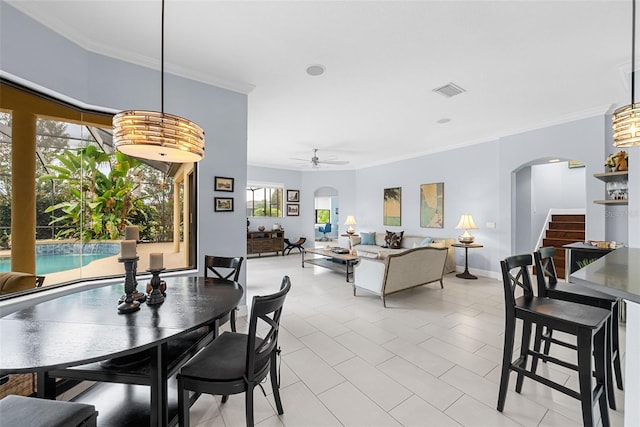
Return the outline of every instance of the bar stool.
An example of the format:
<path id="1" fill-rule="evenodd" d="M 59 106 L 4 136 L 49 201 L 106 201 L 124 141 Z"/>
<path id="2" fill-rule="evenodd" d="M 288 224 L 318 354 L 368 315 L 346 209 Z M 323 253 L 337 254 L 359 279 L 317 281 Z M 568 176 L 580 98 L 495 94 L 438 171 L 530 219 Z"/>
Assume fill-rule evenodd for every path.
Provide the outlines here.
<path id="1" fill-rule="evenodd" d="M 497 410 L 502 412 L 505 404 L 510 372 L 517 371 L 516 390 L 520 394 L 525 376 L 581 401 L 583 424 L 588 427 L 598 425 L 593 406 L 598 403 L 603 427 L 610 426 L 607 402 L 605 356 L 607 332 L 607 322 L 611 315 L 610 310 L 544 297 L 536 297 L 533 292 L 529 270 L 533 263 L 532 256 L 529 254 L 510 256 L 501 262 L 505 302 L 505 327 L 503 357 Z M 576 336 L 577 342 L 577 365 L 539 352 L 539 347 L 531 350 L 531 328 L 535 323 L 537 336 L 541 335 L 541 331 L 544 327 Z M 536 374 L 537 359 L 560 365 L 578 372 L 579 392 L 540 375 Z M 521 348 L 519 357 L 511 362 L 514 346 L 516 319 L 523 320 Z M 524 295 L 516 297 L 515 293 L 518 287 L 522 289 Z M 532 355 L 531 368 L 527 369 L 527 358 Z M 592 387 L 592 377 L 597 383 Z"/>
<path id="2" fill-rule="evenodd" d="M 543 247 L 534 252 L 534 256 L 539 297 L 546 297 L 607 309 L 612 313 L 607 326 L 608 330 L 607 349 L 607 367 L 613 365 L 618 389 L 623 390 L 623 385 L 619 346 L 618 316 L 619 308 L 619 298 L 576 284 L 560 282 L 558 280 L 553 257 L 557 251 L 554 247 Z M 538 339 L 545 341 L 543 353 L 548 355 L 552 343 L 571 348 L 571 346 L 552 337 L 553 330 L 547 328 Z M 607 382 L 609 405 L 611 409 L 616 409 L 612 375 L 607 374 Z"/>

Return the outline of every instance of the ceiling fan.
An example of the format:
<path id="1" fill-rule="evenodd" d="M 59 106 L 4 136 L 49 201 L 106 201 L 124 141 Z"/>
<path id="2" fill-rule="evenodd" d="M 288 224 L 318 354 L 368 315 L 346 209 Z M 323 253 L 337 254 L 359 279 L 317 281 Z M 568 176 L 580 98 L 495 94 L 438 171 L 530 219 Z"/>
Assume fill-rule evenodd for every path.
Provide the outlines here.
<path id="1" fill-rule="evenodd" d="M 335 165 L 345 165 L 349 163 L 349 161 L 339 160 L 320 160 L 317 154 L 318 149 L 314 147 L 313 151 L 313 155 L 310 160 L 312 167 L 317 168 L 322 164 Z M 292 158 L 292 160 L 296 160 L 308 162 L 308 159 Z"/>

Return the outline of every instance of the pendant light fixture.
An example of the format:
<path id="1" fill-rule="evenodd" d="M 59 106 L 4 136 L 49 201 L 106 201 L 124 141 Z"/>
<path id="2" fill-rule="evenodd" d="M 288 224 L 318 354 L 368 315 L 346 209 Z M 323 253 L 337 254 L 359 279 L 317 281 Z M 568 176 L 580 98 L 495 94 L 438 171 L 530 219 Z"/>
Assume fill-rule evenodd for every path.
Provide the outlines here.
<path id="1" fill-rule="evenodd" d="M 631 103 L 618 109 L 614 112 L 612 125 L 613 131 L 613 144 L 617 147 L 625 147 L 640 146 L 640 103 L 635 103 L 634 99 L 635 91 L 635 33 L 636 11 L 636 0 L 632 0 L 632 34 L 631 79 Z"/>
<path id="2" fill-rule="evenodd" d="M 138 158 L 173 163 L 187 163 L 200 161 L 204 156 L 204 132 L 200 126 L 193 122 L 184 118 L 164 112 L 164 19 L 165 1 L 162 0 L 161 43 L 161 111 L 131 110 L 123 111 L 115 115 L 113 119 L 115 145 L 117 150 L 127 155 Z"/>

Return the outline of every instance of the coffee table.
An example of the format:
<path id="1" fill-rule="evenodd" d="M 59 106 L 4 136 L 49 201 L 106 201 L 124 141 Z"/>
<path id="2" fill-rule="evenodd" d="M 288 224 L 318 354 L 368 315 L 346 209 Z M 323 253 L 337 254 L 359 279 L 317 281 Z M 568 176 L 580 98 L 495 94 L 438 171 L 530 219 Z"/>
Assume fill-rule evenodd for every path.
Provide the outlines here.
<path id="1" fill-rule="evenodd" d="M 353 275 L 353 267 L 360 259 L 356 256 L 348 252 L 343 254 L 334 252 L 323 248 L 305 248 L 301 253 L 302 265 L 303 269 L 306 263 L 330 269 L 336 271 L 342 272 L 346 274 L 346 281 L 349 282 L 349 275 Z M 306 254 L 311 254 L 315 257 L 309 258 L 305 257 Z M 320 258 L 314 256 L 319 255 L 322 257 Z"/>

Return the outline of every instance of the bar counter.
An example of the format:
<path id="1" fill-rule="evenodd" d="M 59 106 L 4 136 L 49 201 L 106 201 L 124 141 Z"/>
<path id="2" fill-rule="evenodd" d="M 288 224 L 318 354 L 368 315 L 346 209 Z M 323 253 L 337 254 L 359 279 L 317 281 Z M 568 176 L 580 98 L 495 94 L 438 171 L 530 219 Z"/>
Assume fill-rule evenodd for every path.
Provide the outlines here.
<path id="1" fill-rule="evenodd" d="M 640 375 L 640 248 L 620 248 L 609 253 L 571 275 L 568 281 L 575 283 L 622 298 L 627 302 L 627 311 L 625 367 L 624 387 L 625 391 L 625 412 L 624 423 L 625 427 L 635 427 L 640 426 Z"/>

